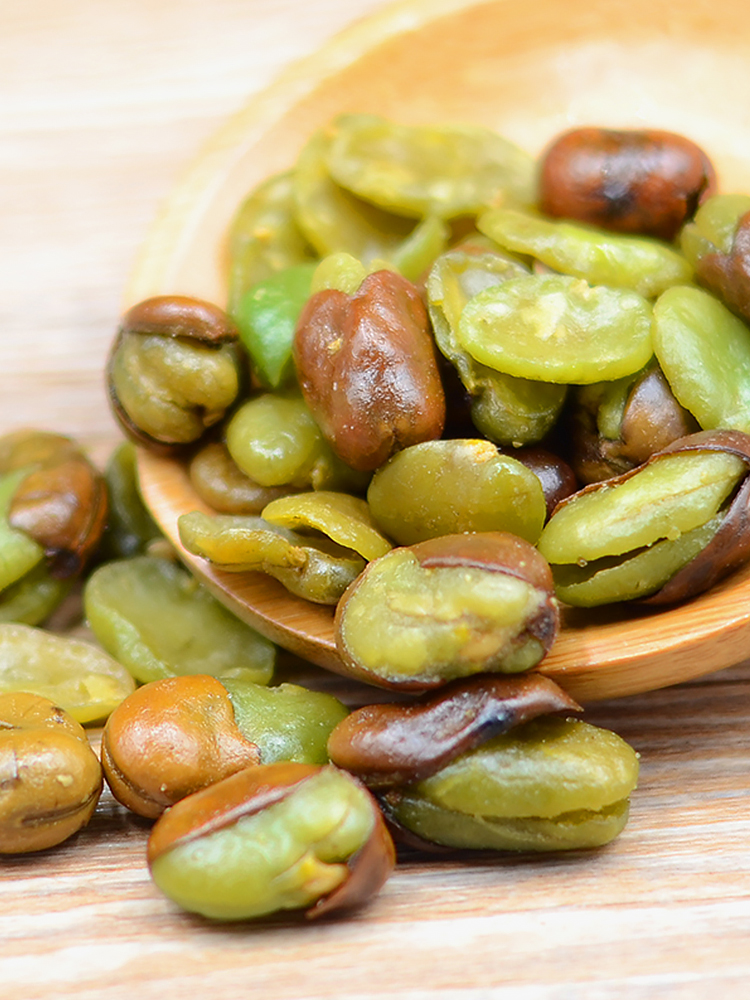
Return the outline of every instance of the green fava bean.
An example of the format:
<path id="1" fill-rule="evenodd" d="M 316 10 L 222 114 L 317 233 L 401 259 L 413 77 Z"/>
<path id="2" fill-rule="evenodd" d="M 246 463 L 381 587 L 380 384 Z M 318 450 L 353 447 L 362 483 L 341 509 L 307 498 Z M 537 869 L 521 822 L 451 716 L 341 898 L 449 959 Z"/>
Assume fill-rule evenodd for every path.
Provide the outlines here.
<path id="1" fill-rule="evenodd" d="M 458 344 L 456 334 L 461 314 L 467 302 L 479 292 L 513 278 L 528 275 L 528 269 L 519 262 L 494 251 L 471 246 L 450 251 L 436 260 L 430 272 L 427 283 L 428 306 L 437 344 L 442 354 L 454 365 L 464 387 L 472 397 L 471 414 L 474 425 L 489 439 L 498 444 L 517 447 L 538 442 L 551 430 L 559 415 L 566 397 L 567 386 L 528 380 L 499 372 L 477 361 Z"/>
<path id="2" fill-rule="evenodd" d="M 252 367 L 260 383 L 267 388 L 275 389 L 294 381 L 294 367 L 292 357 L 292 346 L 295 327 L 300 313 L 310 293 L 312 278 L 316 265 L 311 262 L 290 267 L 256 284 L 242 296 L 233 313 L 243 345 L 249 354 Z"/>
<path id="3" fill-rule="evenodd" d="M 222 442 L 211 442 L 195 453 L 189 464 L 189 473 L 191 484 L 201 498 L 216 511 L 227 514 L 258 515 L 269 502 L 295 491 L 293 487 L 264 487 L 252 480 L 241 471 Z"/>
<path id="4" fill-rule="evenodd" d="M 349 673 L 378 686 L 424 691 L 456 678 L 486 672 L 515 673 L 530 669 L 544 657 L 557 634 L 558 620 L 550 569 L 532 546 L 516 536 L 498 532 L 443 536 L 393 551 L 370 564 L 344 595 L 337 608 L 335 622 L 337 649 Z"/>
<path id="5" fill-rule="evenodd" d="M 507 531 L 535 544 L 546 518 L 546 505 L 540 481 L 533 472 L 516 459 L 501 454 L 494 444 L 481 439 L 429 441 L 409 447 L 395 455 L 374 474 L 367 496 L 373 518 L 380 529 L 400 545 L 408 545 L 437 536 L 469 531 Z"/>
<path id="6" fill-rule="evenodd" d="M 26 533 L 11 527 L 8 520 L 9 512 L 14 495 L 18 487 L 28 475 L 28 469 L 19 469 L 0 477 L 0 599 L 4 599 L 4 591 L 20 580 L 44 559 L 44 549 Z"/>
<path id="7" fill-rule="evenodd" d="M 293 594 L 315 603 L 335 605 L 345 590 L 364 568 L 365 560 L 352 551 L 322 537 L 302 536 L 257 517 L 221 515 L 212 517 L 196 511 L 178 517 L 178 525 L 181 541 L 187 550 L 208 560 L 217 567 L 228 572 L 258 571 L 272 576 Z"/>
<path id="8" fill-rule="evenodd" d="M 14 584 L 6 588 L 0 595 L 0 622 L 17 622 L 29 625 L 37 625 L 43 623 L 62 602 L 72 588 L 73 580 L 60 580 L 53 577 L 45 566 L 38 565 Z"/>
<path id="9" fill-rule="evenodd" d="M 91 643 L 58 635 L 23 624 L 0 624 L 0 692 L 30 692 L 49 699 L 66 711 L 81 725 L 102 720 L 134 690 L 134 682 L 126 668 Z"/>
<path id="10" fill-rule="evenodd" d="M 477 223 L 479 229 L 507 250 L 533 257 L 555 271 L 585 280 L 592 284 L 631 290 L 647 298 L 654 298 L 673 285 L 684 284 L 692 280 L 693 270 L 686 258 L 666 244 L 644 237 L 617 235 L 578 224 L 547 220 L 540 216 L 509 209 L 497 209 L 481 216 Z"/>
<path id="11" fill-rule="evenodd" d="M 491 368 L 519 377 L 563 384 L 591 382 L 614 379 L 633 373 L 645 366 L 653 354 L 651 331 L 652 310 L 650 304 L 636 292 L 591 285 L 580 279 L 556 275 L 533 275 L 511 280 L 479 293 L 467 303 L 462 312 L 457 330 L 457 341 L 475 360 Z"/>
<path id="12" fill-rule="evenodd" d="M 534 162 L 527 153 L 494 132 L 481 126 L 466 124 L 449 124 L 422 126 L 402 125 L 374 115 L 346 114 L 338 117 L 331 126 L 333 136 L 328 156 L 328 165 L 332 175 L 339 184 L 365 200 L 397 213 L 419 217 L 432 213 L 447 218 L 476 214 L 481 209 L 501 203 L 532 204 L 534 196 Z"/>
<path id="13" fill-rule="evenodd" d="M 275 648 L 272 643 L 236 618 L 220 604 L 183 568 L 171 560 L 148 556 L 106 563 L 94 572 L 84 587 L 84 606 L 88 621 L 98 641 L 142 683 L 182 674 L 207 674 L 220 678 L 227 676 L 244 677 L 264 684 L 271 678 L 275 660 Z"/>
<path id="14" fill-rule="evenodd" d="M 233 315 L 244 294 L 260 282 L 285 269 L 314 260 L 315 254 L 297 224 L 294 205 L 292 174 L 288 172 L 272 176 L 252 191 L 241 205 L 232 222 L 229 234 L 229 277 L 228 310 Z"/>
<path id="15" fill-rule="evenodd" d="M 334 696 L 289 683 L 269 687 L 238 678 L 224 678 L 222 682 L 227 690 L 234 708 L 235 720 L 240 730 L 259 747 L 261 764 L 288 761 L 313 764 L 328 764 L 327 742 L 331 732 L 348 714 L 348 709 Z"/>
<path id="16" fill-rule="evenodd" d="M 746 463 L 736 454 L 696 450 L 684 453 L 658 454 L 647 464 L 617 479 L 589 486 L 560 504 L 546 525 L 538 543 L 539 550 L 551 564 L 584 564 L 603 557 L 623 555 L 666 538 L 674 540 L 702 525 L 715 515 L 745 473 Z"/>
<path id="17" fill-rule="evenodd" d="M 264 520 L 292 530 L 319 531 L 338 544 L 355 551 L 365 559 L 370 560 L 385 554 L 392 548 L 391 544 L 376 527 L 367 503 L 362 499 L 342 493 L 320 491 L 281 498 L 268 504 L 262 514 Z"/>
<path id="18" fill-rule="evenodd" d="M 123 442 L 112 453 L 105 472 L 108 496 L 108 519 L 102 543 L 103 554 L 108 558 L 127 558 L 144 551 L 150 542 L 161 537 L 161 533 L 142 500 L 139 490 L 135 446 L 129 442 Z"/>
<path id="19" fill-rule="evenodd" d="M 750 281 L 748 265 L 750 258 L 750 195 L 714 195 L 701 206 L 692 223 L 685 226 L 681 234 L 681 248 L 694 267 L 698 282 L 720 297 L 727 306 L 746 320 L 750 320 Z"/>
<path id="20" fill-rule="evenodd" d="M 283 393 L 266 393 L 244 403 L 235 413 L 227 427 L 226 442 L 229 453 L 240 469 L 259 485 L 267 487 L 289 486 L 299 488 L 357 490 L 363 489 L 369 480 L 369 475 L 356 472 L 342 462 L 327 443 L 301 395 L 296 390 Z"/>
<path id="21" fill-rule="evenodd" d="M 216 920 L 246 920 L 279 911 L 302 909 L 310 917 L 361 904 L 380 888 L 394 866 L 394 848 L 375 802 L 363 786 L 345 772 L 335 768 L 289 763 L 279 763 L 249 768 L 182 800 L 165 813 L 153 828 L 148 845 L 148 860 L 153 880 L 164 894 L 186 909 Z"/>
<path id="22" fill-rule="evenodd" d="M 678 287 L 664 293 L 654 306 L 654 342 L 655 352 L 673 393 L 682 405 L 693 414 L 703 429 L 726 428 L 750 432 L 750 328 L 710 294 L 694 287 Z"/>
<path id="23" fill-rule="evenodd" d="M 425 269 L 425 254 L 444 249 L 447 233 L 437 220 L 429 218 L 415 224 L 413 220 L 391 213 L 358 198 L 337 184 L 328 172 L 327 157 L 331 139 L 327 131 L 321 131 L 312 136 L 298 158 L 294 176 L 294 190 L 297 219 L 306 236 L 321 256 L 344 251 L 369 266 L 374 261 L 392 262 L 408 280 L 417 280 Z"/>
<path id="24" fill-rule="evenodd" d="M 455 848 L 530 851 L 549 851 L 588 848 L 604 845 L 619 834 L 627 822 L 630 796 L 638 780 L 638 757 L 634 750 L 614 733 L 578 720 L 548 716 L 534 719 L 456 758 L 435 774 L 414 785 L 386 793 L 384 800 L 390 816 L 424 841 Z"/>

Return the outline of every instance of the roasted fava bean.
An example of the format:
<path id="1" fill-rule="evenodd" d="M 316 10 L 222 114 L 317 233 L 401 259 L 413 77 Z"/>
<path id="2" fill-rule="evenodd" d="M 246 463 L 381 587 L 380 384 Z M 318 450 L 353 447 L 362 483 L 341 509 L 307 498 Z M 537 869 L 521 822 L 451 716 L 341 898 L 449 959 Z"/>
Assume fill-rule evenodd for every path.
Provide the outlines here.
<path id="1" fill-rule="evenodd" d="M 207 428 L 218 422 L 237 397 L 240 386 L 240 368 L 235 348 L 238 332 L 228 315 L 211 303 L 183 296 L 161 296 L 148 299 L 132 307 L 123 318 L 110 354 L 107 371 L 110 400 L 114 414 L 127 436 L 136 442 L 157 451 L 170 452 L 177 451 L 199 440 Z"/>
<path id="2" fill-rule="evenodd" d="M 292 173 L 288 172 L 272 176 L 254 189 L 243 202 L 233 218 L 229 234 L 229 278 L 228 311 L 232 316 L 244 294 L 259 283 L 288 268 L 314 260 L 316 256 L 297 224 L 294 205 Z"/>
<path id="3" fill-rule="evenodd" d="M 79 574 L 102 538 L 107 514 L 107 493 L 104 479 L 70 438 L 54 433 L 31 430 L 15 432 L 0 439 L 0 481 L 4 483 L 0 508 L 7 516 L 8 526 L 15 535 L 15 546 L 20 545 L 19 534 L 26 536 L 46 558 L 51 575 L 63 579 Z M 0 589 L 9 582 L 0 570 Z"/>
<path id="4" fill-rule="evenodd" d="M 254 481 L 264 487 L 286 487 L 290 489 L 360 490 L 365 489 L 370 475 L 354 471 L 336 455 L 322 433 L 305 401 L 295 388 L 283 392 L 265 393 L 242 404 L 233 415 L 227 427 L 226 442 L 230 455 L 239 468 Z"/>
<path id="5" fill-rule="evenodd" d="M 475 214 L 483 208 L 501 203 L 530 204 L 533 200 L 533 160 L 523 151 L 489 129 L 470 124 L 418 126 L 401 125 L 375 115 L 345 114 L 335 119 L 331 126 L 332 139 L 327 161 L 332 175 L 339 184 L 367 201 L 399 214 L 420 217 L 431 214 L 446 218 Z"/>
<path id="6" fill-rule="evenodd" d="M 269 487 L 261 486 L 243 472 L 232 458 L 224 444 L 220 442 L 211 442 L 196 452 L 189 464 L 189 474 L 191 482 L 199 496 L 211 507 L 218 512 L 226 514 L 259 515 L 265 506 L 274 500 L 294 492 L 296 488 L 287 486 Z"/>
<path id="7" fill-rule="evenodd" d="M 123 442 L 112 453 L 105 472 L 109 500 L 108 507 L 109 515 L 102 545 L 103 555 L 109 558 L 127 558 L 143 552 L 151 541 L 161 537 L 161 532 L 146 507 L 139 493 L 135 446 L 130 442 Z"/>
<path id="8" fill-rule="evenodd" d="M 367 498 L 374 521 L 386 535 L 402 545 L 409 545 L 436 536 L 475 531 L 507 531 L 535 544 L 547 516 L 545 498 L 539 478 L 521 462 L 500 452 L 494 444 L 482 439 L 469 440 L 455 439 L 417 444 L 398 453 L 375 474 L 368 490 Z"/>
<path id="9" fill-rule="evenodd" d="M 245 920 L 284 910 L 303 910 L 308 919 L 361 905 L 379 890 L 393 868 L 396 853 L 377 805 L 365 788 L 350 775 L 330 765 L 323 767 L 292 763 L 277 763 L 247 769 L 180 801 L 158 820 L 148 841 L 148 861 L 154 881 L 164 894 L 186 909 L 216 920 Z"/>
<path id="10" fill-rule="evenodd" d="M 71 716 L 49 699 L 28 692 L 0 693 L 0 850 L 2 854 L 38 851 L 58 845 L 87 824 L 94 811 L 102 789 L 102 774 L 98 759 L 89 745 L 85 731 Z"/>
<path id="11" fill-rule="evenodd" d="M 693 216 L 699 204 L 716 189 L 716 175 L 710 160 L 700 147 L 682 136 L 658 130 L 610 130 L 598 128 L 579 128 L 567 132 L 556 138 L 541 157 L 539 196 L 541 210 L 550 216 L 574 219 L 617 232 L 645 234 L 670 241 L 676 237 L 682 225 Z"/>
<path id="12" fill-rule="evenodd" d="M 385 792 L 382 798 L 388 817 L 419 839 L 423 846 L 433 844 L 451 848 L 526 851 L 550 851 L 593 848 L 608 843 L 622 831 L 628 819 L 630 795 L 638 780 L 638 756 L 617 734 L 570 717 L 540 716 L 461 754 L 426 779 Z"/>
<path id="13" fill-rule="evenodd" d="M 616 478 L 590 485 L 560 504 L 542 533 L 538 546 L 552 566 L 557 595 L 567 603 L 589 606 L 616 601 L 648 598 L 652 604 L 681 601 L 702 592 L 745 561 L 750 553 L 750 533 L 748 518 L 750 437 L 737 431 L 700 432 L 676 441 L 651 457 L 648 462 Z"/>
<path id="14" fill-rule="evenodd" d="M 564 459 L 543 447 L 524 447 L 504 452 L 530 469 L 538 478 L 542 486 L 548 517 L 550 516 L 556 505 L 578 489 L 578 483 L 573 469 Z"/>
<path id="15" fill-rule="evenodd" d="M 437 345 L 444 356 L 451 362 L 471 399 L 471 416 L 474 426 L 490 440 L 498 444 L 517 447 L 540 441 L 550 430 L 560 414 L 567 392 L 567 386 L 521 378 L 497 371 L 477 361 L 457 341 L 457 330 L 463 308 L 472 297 L 485 289 L 528 274 L 528 269 L 518 261 L 476 241 L 445 253 L 435 261 L 427 280 L 428 306 Z"/>
<path id="16" fill-rule="evenodd" d="M 355 710 L 336 726 L 328 739 L 328 751 L 332 762 L 354 774 L 370 788 L 379 789 L 414 783 L 436 773 L 447 763 L 490 739 L 540 715 L 561 711 L 579 711 L 581 707 L 553 681 L 539 674 L 507 677 L 483 675 L 451 682 L 436 692 L 420 696 L 409 702 L 374 704 Z"/>
<path id="17" fill-rule="evenodd" d="M 242 733 L 235 721 L 233 707 L 226 688 L 215 678 L 205 674 L 167 678 L 144 685 L 127 698 L 110 716 L 103 732 L 101 756 L 105 777 L 115 797 L 128 808 L 140 815 L 153 818 L 187 795 L 261 761 L 259 747 Z"/>
<path id="18" fill-rule="evenodd" d="M 416 288 L 393 271 L 381 270 L 367 276 L 352 297 L 333 289 L 314 294 L 304 308 L 295 334 L 294 355 L 300 385 L 310 410 L 336 453 L 352 468 L 365 471 L 377 468 L 396 450 L 441 436 L 445 419 L 445 400 L 426 312 Z"/>
<path id="19" fill-rule="evenodd" d="M 721 428 L 750 432 L 750 330 L 746 323 L 729 311 L 720 301 L 701 289 L 690 287 L 677 287 L 664 294 L 655 304 L 653 331 L 655 352 L 672 391 L 681 404 L 691 412 L 703 429 L 710 430 Z"/>
<path id="20" fill-rule="evenodd" d="M 605 285 L 613 289 L 630 290 L 650 299 L 654 298 L 673 285 L 687 283 L 692 279 L 693 271 L 687 259 L 670 245 L 649 238 L 614 234 L 579 224 L 546 219 L 542 216 L 510 209 L 498 209 L 483 214 L 477 223 L 480 230 L 508 251 L 531 256 L 556 272 L 582 279 L 594 285 Z"/>
<path id="21" fill-rule="evenodd" d="M 571 411 L 572 436 L 571 462 L 580 481 L 585 484 L 602 480 L 622 473 L 641 464 L 672 441 L 686 436 L 700 429 L 694 417 L 678 402 L 658 365 L 651 364 L 641 373 L 611 382 L 596 383 L 578 388 L 574 395 Z"/>
<path id="22" fill-rule="evenodd" d="M 183 568 L 171 560 L 154 556 L 140 556 L 133 559 L 114 561 L 99 567 L 87 581 L 84 591 L 84 603 L 87 619 L 98 641 L 141 683 L 182 674 L 201 674 L 243 676 L 265 684 L 271 678 L 275 659 L 275 646 L 231 614 Z"/>
<path id="23" fill-rule="evenodd" d="M 724 301 L 727 306 L 746 320 L 750 320 L 750 195 L 716 195 L 707 200 L 697 212 L 694 221 L 683 228 L 680 241 L 683 252 L 694 266 L 697 280 Z"/>
<path id="24" fill-rule="evenodd" d="M 581 279 L 552 274 L 513 279 L 477 294 L 464 306 L 457 329 L 457 341 L 476 361 L 502 372 L 527 379 L 565 384 L 582 384 L 618 378 L 639 371 L 650 359 L 653 353 L 651 332 L 652 306 L 637 292 L 589 284 Z"/>
<path id="25" fill-rule="evenodd" d="M 485 672 L 515 673 L 530 669 L 544 657 L 557 635 L 559 620 L 549 567 L 533 546 L 512 535 L 497 532 L 445 536 L 395 550 L 371 563 L 339 601 L 335 621 L 337 648 L 345 666 L 352 675 L 379 686 L 419 691 L 435 687 L 455 678 Z"/>
<path id="26" fill-rule="evenodd" d="M 211 517 L 196 511 L 178 517 L 178 529 L 182 543 L 189 552 L 206 559 L 218 568 L 228 572 L 263 572 L 276 579 L 291 593 L 315 603 L 334 605 L 365 566 L 365 559 L 352 550 L 337 544 L 322 536 L 303 536 L 259 517 L 222 515 Z"/>
<path id="27" fill-rule="evenodd" d="M 105 719 L 116 706 L 135 689 L 133 679 L 125 668 L 92 643 L 59 635 L 19 623 L 0 624 L 0 693 L 31 692 L 53 701 L 80 723 L 85 724 Z"/>

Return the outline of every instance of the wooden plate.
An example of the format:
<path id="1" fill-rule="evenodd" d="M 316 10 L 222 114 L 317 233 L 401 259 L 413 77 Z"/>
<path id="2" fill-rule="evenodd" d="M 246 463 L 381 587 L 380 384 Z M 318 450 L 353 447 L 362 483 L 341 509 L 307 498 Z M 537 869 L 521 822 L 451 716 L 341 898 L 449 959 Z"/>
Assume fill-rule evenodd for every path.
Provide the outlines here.
<path id="1" fill-rule="evenodd" d="M 228 123 L 202 151 L 157 220 L 139 258 L 126 295 L 126 305 L 158 293 L 191 294 L 221 303 L 225 300 L 225 234 L 231 216 L 244 195 L 265 176 L 291 166 L 309 134 L 341 111 L 374 112 L 412 123 L 446 120 L 473 121 L 492 127 L 535 154 L 556 134 L 576 124 L 665 128 L 685 134 L 704 147 L 717 166 L 721 191 L 750 191 L 750 27 L 745 0 L 696 0 L 685 6 L 657 0 L 539 0 L 533 5 L 501 0 L 477 4 L 462 0 L 409 0 L 349 29 L 311 58 L 295 66 Z M 584 702 L 666 686 L 739 662 L 750 651 L 750 567 L 686 606 L 648 615 L 627 610 L 585 616 L 567 615 L 561 636 L 541 668 Z M 266 576 L 219 573 L 184 552 L 184 559 L 228 607 L 278 643 L 324 667 L 338 669 L 330 611 L 293 598 Z M 176 516 L 201 507 L 180 464 L 142 453 L 139 467 L 145 499 L 167 535 L 176 543 Z"/>

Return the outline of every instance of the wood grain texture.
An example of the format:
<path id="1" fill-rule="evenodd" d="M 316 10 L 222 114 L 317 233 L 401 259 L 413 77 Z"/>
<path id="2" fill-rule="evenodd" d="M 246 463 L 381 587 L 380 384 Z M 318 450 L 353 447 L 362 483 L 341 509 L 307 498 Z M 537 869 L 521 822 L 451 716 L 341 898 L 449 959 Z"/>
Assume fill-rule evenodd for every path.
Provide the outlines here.
<path id="1" fill-rule="evenodd" d="M 641 779 L 625 834 L 602 852 L 545 858 L 429 858 L 409 852 L 374 904 L 348 921 L 302 926 L 285 919 L 262 925 L 215 927 L 176 911 L 152 886 L 144 863 L 148 824 L 128 815 L 106 794 L 89 828 L 59 849 L 34 857 L 0 858 L 0 999 L 46 1000 L 55 997 L 83 1000 L 209 996 L 215 1000 L 394 997 L 398 1000 L 642 1000 L 748 996 L 750 911 L 750 661 L 684 685 L 592 705 L 586 717 L 621 733 L 643 755 Z M 74 0 L 62 6 L 46 0 L 9 1 L 0 34 L 0 422 L 4 429 L 35 424 L 78 435 L 102 462 L 118 436 L 105 406 L 101 372 L 134 258 L 154 215 L 202 145 L 284 66 L 314 51 L 334 30 L 383 4 L 364 0 L 214 0 L 209 7 L 196 0 Z M 739 187 L 748 152 L 747 19 L 744 4 L 729 2 L 719 12 L 726 23 L 721 93 L 710 89 L 716 3 L 681 4 L 609 3 L 607 16 L 566 3 L 529 6 L 527 27 L 511 34 L 514 51 L 492 74 L 520 74 L 516 97 L 498 111 L 488 99 L 483 115 L 502 114 L 521 143 L 534 144 L 520 95 L 537 94 L 547 133 L 606 107 L 602 83 L 614 80 L 629 96 L 630 117 L 649 121 L 664 101 L 674 126 L 712 147 L 723 142 L 723 186 Z M 660 33 L 639 39 L 623 80 L 614 47 L 600 36 L 603 21 L 637 41 L 638 14 L 648 11 Z M 361 703 L 366 694 L 330 674 L 297 665 L 306 681 Z M 547 52 L 555 85 L 525 64 L 524 39 Z M 451 72 L 452 45 L 434 46 L 427 77 Z M 561 43 L 575 24 L 589 26 L 585 49 Z M 690 59 L 674 60 L 674 40 L 689 37 Z M 487 93 L 487 69 L 470 76 L 477 94 Z M 582 75 L 589 89 L 559 109 Z M 370 78 L 374 95 L 388 89 L 387 79 Z M 670 68 L 657 83 L 655 66 L 661 61 Z M 419 115 L 419 95 L 413 93 L 410 115 Z M 304 73 L 288 71 L 304 90 Z M 282 144 L 279 163 L 295 150 Z"/>

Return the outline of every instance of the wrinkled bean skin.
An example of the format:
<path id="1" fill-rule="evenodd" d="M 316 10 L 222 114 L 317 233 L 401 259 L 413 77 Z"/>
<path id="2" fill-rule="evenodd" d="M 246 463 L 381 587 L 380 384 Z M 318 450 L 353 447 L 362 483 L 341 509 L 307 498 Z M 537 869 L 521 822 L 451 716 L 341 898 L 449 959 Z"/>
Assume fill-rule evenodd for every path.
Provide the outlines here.
<path id="1" fill-rule="evenodd" d="M 88 823 L 96 807 L 102 787 L 102 774 L 98 759 L 89 745 L 85 731 L 71 716 L 48 699 L 25 692 L 0 694 L 0 854 L 33 852 L 57 846 Z"/>
<path id="2" fill-rule="evenodd" d="M 571 414 L 572 449 L 570 455 L 578 479 L 585 485 L 616 476 L 645 462 L 652 455 L 673 441 L 700 430 L 696 420 L 675 398 L 663 373 L 658 367 L 650 367 L 634 379 L 627 390 L 618 383 L 603 383 L 578 390 Z M 602 415 L 605 407 L 618 412 Z M 622 397 L 621 405 L 616 397 L 619 393 Z"/>
<path id="3" fill-rule="evenodd" d="M 425 691 L 457 678 L 485 672 L 518 673 L 529 669 L 541 660 L 554 642 L 560 623 L 549 566 L 532 545 L 502 531 L 443 536 L 391 551 L 373 562 L 346 591 L 338 605 L 334 621 L 337 649 L 348 674 L 378 686 L 409 691 Z"/>
<path id="4" fill-rule="evenodd" d="M 226 689 L 217 679 L 206 674 L 168 678 L 141 686 L 111 714 L 103 731 L 101 750 L 102 765 L 107 782 L 118 801 L 139 815 L 154 818 L 185 796 L 241 770 L 260 763 L 260 749 L 240 731 L 235 721 L 233 706 Z"/>
<path id="5" fill-rule="evenodd" d="M 110 352 L 107 367 L 107 385 L 112 412 L 126 436 L 138 444 L 160 453 L 169 454 L 177 453 L 200 438 L 207 428 L 220 420 L 239 392 L 241 375 L 234 346 L 238 338 L 238 331 L 229 316 L 212 303 L 185 296 L 156 296 L 134 305 L 123 316 Z"/>
<path id="6" fill-rule="evenodd" d="M 669 241 L 676 237 L 682 225 L 693 216 L 699 204 L 716 190 L 716 174 L 708 156 L 695 144 L 682 136 L 658 130 L 609 130 L 598 128 L 579 128 L 560 135 L 543 154 L 540 168 L 539 197 L 541 210 L 550 216 L 573 219 L 618 232 L 649 235 Z"/>
<path id="7" fill-rule="evenodd" d="M 70 438 L 53 433 L 31 430 L 22 430 L 6 436 L 0 442 L 0 475 L 23 469 L 29 471 L 15 490 L 8 512 L 8 521 L 11 527 L 23 532 L 44 549 L 51 576 L 62 579 L 78 575 L 99 544 L 104 532 L 108 512 L 107 491 L 104 478 Z"/>
<path id="8" fill-rule="evenodd" d="M 439 438 L 445 422 L 445 400 L 424 305 L 415 287 L 392 271 L 377 271 L 365 278 L 356 294 L 350 297 L 333 289 L 313 295 L 303 310 L 295 335 L 294 354 L 298 377 L 305 399 L 331 446 L 348 465 L 359 470 L 372 470 L 383 464 L 394 451 L 422 441 Z"/>
<path id="9" fill-rule="evenodd" d="M 302 910 L 308 919 L 360 906 L 380 889 L 396 863 L 394 846 L 376 803 L 357 779 L 336 768 L 284 762 L 246 769 L 177 803 L 156 822 L 148 842 L 148 863 L 157 886 L 180 906 L 216 920 L 245 920 L 282 910 Z"/>
<path id="10" fill-rule="evenodd" d="M 581 711 L 580 706 L 550 679 L 537 674 L 520 677 L 494 677 L 487 675 L 451 682 L 434 694 L 423 695 L 409 702 L 374 704 L 354 711 L 334 729 L 328 741 L 328 750 L 332 762 L 354 774 L 370 788 L 388 788 L 419 781 L 438 771 L 450 760 L 492 738 L 540 715 L 560 711 Z"/>

